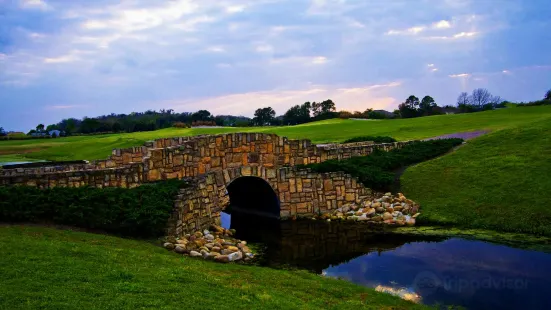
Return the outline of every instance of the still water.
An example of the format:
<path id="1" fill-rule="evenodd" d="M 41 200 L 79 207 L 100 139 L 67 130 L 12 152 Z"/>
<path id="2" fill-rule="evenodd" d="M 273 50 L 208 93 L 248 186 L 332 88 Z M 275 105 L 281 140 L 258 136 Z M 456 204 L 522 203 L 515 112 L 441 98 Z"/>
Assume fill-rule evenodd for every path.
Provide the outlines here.
<path id="1" fill-rule="evenodd" d="M 425 237 L 387 234 L 366 231 L 365 226 L 319 221 L 266 221 L 223 214 L 222 221 L 224 226 L 237 229 L 237 238 L 261 244 L 263 249 L 258 264 L 271 267 L 302 268 L 331 277 L 337 277 L 365 286 L 396 291 L 415 296 L 419 302 L 430 305 L 453 305 L 473 309 L 551 309 L 551 254 L 514 248 L 483 242 L 455 238 Z"/>

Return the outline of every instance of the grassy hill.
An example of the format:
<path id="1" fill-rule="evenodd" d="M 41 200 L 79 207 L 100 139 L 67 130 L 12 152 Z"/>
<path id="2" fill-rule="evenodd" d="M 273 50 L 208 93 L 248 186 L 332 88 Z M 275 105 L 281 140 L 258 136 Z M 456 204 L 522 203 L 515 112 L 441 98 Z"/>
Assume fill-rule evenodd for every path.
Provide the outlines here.
<path id="1" fill-rule="evenodd" d="M 140 308 L 171 309 L 402 309 L 410 308 L 420 309 L 424 307 L 344 281 L 327 278 L 303 271 L 286 271 L 233 264 L 227 265 L 185 257 L 145 242 L 87 233 L 36 227 L 6 226 L 0 228 L 0 250 L 1 254 L 0 275 L 0 309 L 136 309 Z"/>
<path id="2" fill-rule="evenodd" d="M 446 224 L 455 226 L 490 229 L 504 231 L 530 233 L 551 236 L 551 117 L 533 123 L 518 125 L 480 137 L 471 141 L 451 154 L 408 168 L 401 179 L 402 189 L 408 198 L 418 201 L 422 206 L 422 222 L 427 223 Z"/>
<path id="3" fill-rule="evenodd" d="M 0 162 L 11 161 L 16 154 L 18 160 L 25 158 L 48 160 L 55 160 L 104 159 L 110 154 L 112 149 L 142 145 L 145 141 L 157 138 L 235 132 L 259 132 L 274 133 L 291 138 L 298 138 L 309 139 L 316 143 L 327 142 L 340 142 L 352 137 L 366 135 L 382 135 L 391 136 L 399 140 L 421 139 L 450 133 L 479 130 L 496 130 L 523 124 L 541 119 L 551 118 L 551 106 L 542 106 L 526 108 L 512 108 L 469 114 L 447 115 L 435 116 L 410 119 L 386 120 L 377 121 L 373 120 L 342 120 L 336 119 L 305 124 L 296 126 L 276 127 L 182 129 L 173 128 L 156 131 L 95 136 L 83 136 L 46 140 L 0 141 Z"/>

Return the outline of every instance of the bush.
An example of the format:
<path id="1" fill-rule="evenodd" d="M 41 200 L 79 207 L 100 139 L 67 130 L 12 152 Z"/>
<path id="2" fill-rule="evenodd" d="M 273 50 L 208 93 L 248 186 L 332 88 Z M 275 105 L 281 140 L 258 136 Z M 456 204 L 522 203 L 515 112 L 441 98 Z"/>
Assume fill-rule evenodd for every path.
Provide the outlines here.
<path id="1" fill-rule="evenodd" d="M 462 139 L 453 138 L 455 139 L 446 139 L 426 141 L 417 141 L 407 145 L 400 149 L 396 149 L 389 151 L 376 150 L 371 154 L 367 156 L 361 156 L 339 161 L 337 160 L 331 160 L 316 164 L 303 165 L 299 168 L 309 168 L 314 171 L 322 173 L 342 171 L 355 177 L 367 187 L 377 190 L 389 190 L 395 179 L 395 170 L 399 168 L 424 161 L 444 154 L 456 146 L 462 143 Z"/>
<path id="2" fill-rule="evenodd" d="M 173 122 L 173 127 L 178 128 L 187 128 L 191 127 L 187 124 L 182 122 L 175 122 L 174 124 Z"/>
<path id="3" fill-rule="evenodd" d="M 157 237 L 163 235 L 174 204 L 173 200 L 181 187 L 185 186 L 185 182 L 178 180 L 169 180 L 162 182 L 147 184 L 131 189 L 117 188 L 107 188 L 101 189 L 88 187 L 74 188 L 55 188 L 43 190 L 33 187 L 24 186 L 10 187 L 0 187 L 0 220 L 4 222 L 25 222 L 50 223 L 68 225 L 89 229 L 97 229 L 116 234 L 138 237 Z"/>
<path id="4" fill-rule="evenodd" d="M 393 138 L 388 136 L 359 136 L 361 137 L 356 137 L 345 140 L 343 143 L 348 143 L 361 142 L 372 141 L 376 143 L 392 143 L 398 141 Z"/>

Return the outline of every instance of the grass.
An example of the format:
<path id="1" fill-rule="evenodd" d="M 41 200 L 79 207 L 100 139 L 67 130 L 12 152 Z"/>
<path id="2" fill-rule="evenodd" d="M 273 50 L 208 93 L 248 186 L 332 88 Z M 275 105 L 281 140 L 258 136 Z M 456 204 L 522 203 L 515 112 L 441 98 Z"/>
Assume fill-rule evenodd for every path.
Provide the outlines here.
<path id="1" fill-rule="evenodd" d="M 112 149 L 142 145 L 145 141 L 157 138 L 206 134 L 213 134 L 235 132 L 259 132 L 274 133 L 291 138 L 311 139 L 314 143 L 333 142 L 340 142 L 353 137 L 369 135 L 378 136 L 390 136 L 398 140 L 420 139 L 458 132 L 481 130 L 497 130 L 551 117 L 551 105 L 526 108 L 512 108 L 468 114 L 434 116 L 411 119 L 385 120 L 377 121 L 347 120 L 334 119 L 295 126 L 277 127 L 180 129 L 172 128 L 149 132 L 144 132 L 95 136 L 82 136 L 53 139 L 6 141 L 0 141 L 0 155 L 14 155 L 19 154 L 27 158 L 46 160 L 81 160 L 106 159 L 110 154 Z M 5 160 L 0 157 L 0 161 Z"/>
<path id="2" fill-rule="evenodd" d="M 323 277 L 303 271 L 285 271 L 259 267 L 233 264 L 225 265 L 181 256 L 145 242 L 87 233 L 38 227 L 4 226 L 0 228 L 0 250 L 2 254 L 0 268 L 0 309 L 130 309 L 145 308 L 168 309 L 387 309 L 425 308 L 389 295 L 343 281 Z"/>
<path id="3" fill-rule="evenodd" d="M 551 236 L 551 118 L 527 124 L 515 126 L 483 136 L 473 140 L 449 155 L 408 168 L 401 179 L 402 189 L 406 196 L 420 203 L 422 207 L 421 223 L 452 225 L 456 227 L 479 228 L 510 232 L 517 232 Z"/>

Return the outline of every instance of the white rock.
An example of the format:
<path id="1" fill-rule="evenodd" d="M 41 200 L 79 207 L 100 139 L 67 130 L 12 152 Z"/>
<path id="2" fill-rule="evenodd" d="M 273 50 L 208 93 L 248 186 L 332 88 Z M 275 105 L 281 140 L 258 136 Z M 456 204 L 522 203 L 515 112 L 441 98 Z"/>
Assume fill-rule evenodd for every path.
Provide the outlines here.
<path id="1" fill-rule="evenodd" d="M 237 252 L 235 252 L 228 255 L 229 261 L 236 261 L 242 259 L 243 257 L 242 253 L 239 251 Z"/>
<path id="2" fill-rule="evenodd" d="M 190 251 L 190 253 L 189 253 L 191 257 L 201 257 L 202 255 L 202 254 L 196 251 Z"/>

